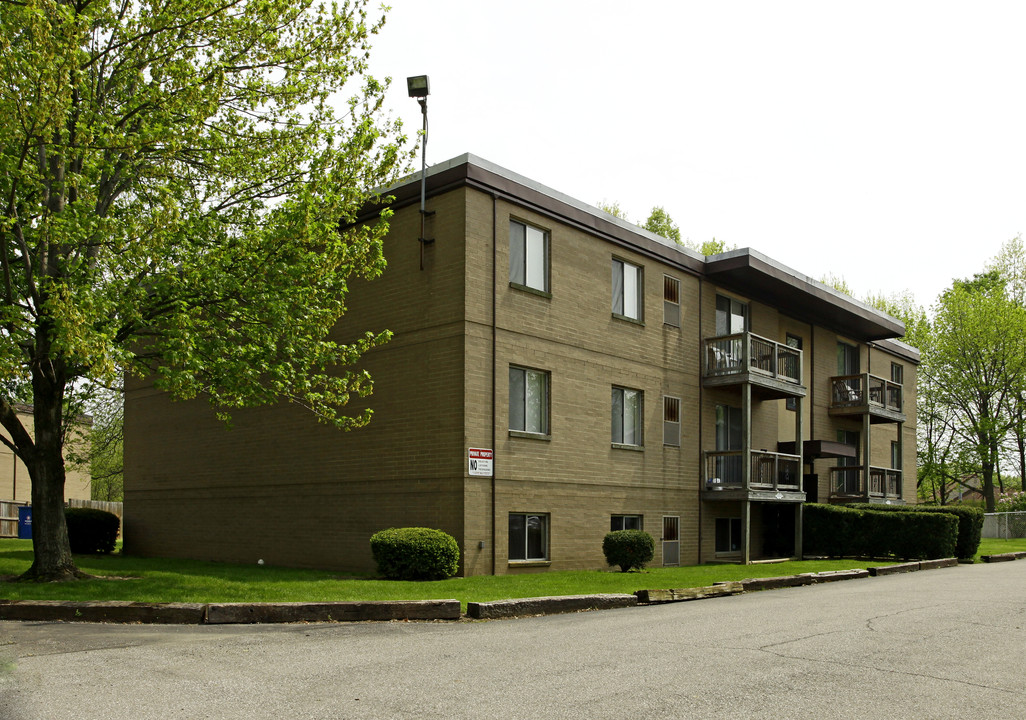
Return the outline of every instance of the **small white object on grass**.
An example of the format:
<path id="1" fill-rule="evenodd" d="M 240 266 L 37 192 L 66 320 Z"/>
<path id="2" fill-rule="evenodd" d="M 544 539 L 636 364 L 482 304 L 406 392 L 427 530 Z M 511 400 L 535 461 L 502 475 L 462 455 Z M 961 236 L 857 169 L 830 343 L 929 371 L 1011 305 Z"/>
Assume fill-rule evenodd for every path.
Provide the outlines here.
<path id="1" fill-rule="evenodd" d="M 263 564 L 264 566 L 264 560 L 262 559 L 258 559 L 257 564 L 262 566 Z"/>

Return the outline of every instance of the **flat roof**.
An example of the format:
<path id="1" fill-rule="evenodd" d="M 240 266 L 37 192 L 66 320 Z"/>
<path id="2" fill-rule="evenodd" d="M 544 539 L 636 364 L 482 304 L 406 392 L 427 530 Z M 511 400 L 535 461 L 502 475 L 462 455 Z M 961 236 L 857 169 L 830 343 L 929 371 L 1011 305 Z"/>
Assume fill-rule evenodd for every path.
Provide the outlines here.
<path id="1" fill-rule="evenodd" d="M 917 362 L 920 354 L 914 348 L 894 339 L 904 335 L 904 325 L 900 320 L 786 266 L 751 248 L 736 249 L 713 256 L 706 256 L 597 208 L 470 153 L 466 153 L 427 168 L 427 195 L 437 195 L 458 186 L 469 185 L 555 218 L 599 237 L 670 264 L 748 297 L 765 302 L 800 320 L 840 331 L 843 335 L 866 341 L 888 341 L 878 346 Z M 381 192 L 395 197 L 394 206 L 404 206 L 419 200 L 421 172 L 416 172 Z"/>

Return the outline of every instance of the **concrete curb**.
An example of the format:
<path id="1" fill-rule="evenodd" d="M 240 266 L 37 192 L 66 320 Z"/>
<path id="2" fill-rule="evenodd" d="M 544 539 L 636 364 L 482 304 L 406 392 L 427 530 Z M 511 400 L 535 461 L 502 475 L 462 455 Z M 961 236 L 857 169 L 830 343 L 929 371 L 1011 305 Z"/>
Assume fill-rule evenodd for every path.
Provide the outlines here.
<path id="1" fill-rule="evenodd" d="M 460 602 L 454 599 L 440 600 L 393 602 L 277 603 L 217 603 L 213 604 L 165 603 L 149 603 L 118 601 L 94 602 L 46 601 L 18 601 L 0 600 L 0 620 L 101 622 L 165 624 L 213 624 L 413 620 L 458 620 L 461 616 Z"/>
<path id="2" fill-rule="evenodd" d="M 638 604 L 638 598 L 632 594 L 600 594 L 596 595 L 560 596 L 514 599 L 488 602 L 467 602 L 467 616 L 474 619 L 495 619 L 516 617 L 530 615 L 541 615 L 567 613 L 593 610 L 631 607 Z"/>
<path id="3" fill-rule="evenodd" d="M 745 591 L 742 583 L 734 581 L 726 581 L 709 586 L 694 588 L 689 588 L 662 590 L 639 590 L 634 593 L 640 604 L 654 604 L 672 602 L 681 602 L 740 594 Z"/>
<path id="4" fill-rule="evenodd" d="M 995 562 L 1001 562 L 1012 561 L 1020 559 L 1026 559 L 1026 552 L 1019 552 L 1005 553 L 981 556 L 981 560 L 988 563 Z"/>
<path id="5" fill-rule="evenodd" d="M 206 605 L 186 603 L 150 603 L 123 601 L 74 602 L 68 601 L 25 600 L 20 601 L 0 600 L 0 620 L 102 622 L 123 623 L 172 624 L 202 624 Z"/>

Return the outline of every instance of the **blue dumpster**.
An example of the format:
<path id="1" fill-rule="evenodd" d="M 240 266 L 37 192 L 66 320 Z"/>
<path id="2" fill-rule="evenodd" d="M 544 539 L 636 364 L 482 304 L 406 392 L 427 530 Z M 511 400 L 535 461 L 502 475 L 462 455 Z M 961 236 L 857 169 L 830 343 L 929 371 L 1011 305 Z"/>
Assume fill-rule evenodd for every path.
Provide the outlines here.
<path id="1" fill-rule="evenodd" d="M 18 539 L 32 539 L 32 508 L 27 506 L 19 507 L 18 528 Z"/>

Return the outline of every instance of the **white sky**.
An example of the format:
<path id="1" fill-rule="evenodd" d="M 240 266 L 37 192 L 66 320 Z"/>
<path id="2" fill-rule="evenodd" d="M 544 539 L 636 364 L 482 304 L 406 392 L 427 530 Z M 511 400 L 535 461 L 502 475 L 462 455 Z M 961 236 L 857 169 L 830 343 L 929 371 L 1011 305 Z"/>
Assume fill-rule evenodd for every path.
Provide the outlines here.
<path id="1" fill-rule="evenodd" d="M 809 277 L 842 276 L 858 295 L 911 291 L 927 307 L 952 280 L 981 270 L 1005 241 L 1026 230 L 1026 96 L 1023 32 L 1026 27 L 1026 2 L 768 2 L 522 1 L 388 0 L 392 8 L 372 55 L 372 73 L 393 78 L 388 104 L 412 136 L 421 126 L 420 107 L 406 95 L 406 76 L 430 75 L 428 165 L 470 152 L 588 203 L 618 202 L 633 222 L 643 222 L 654 205 L 662 205 L 689 239 L 698 242 L 715 237 L 737 247 L 753 247 Z"/>

